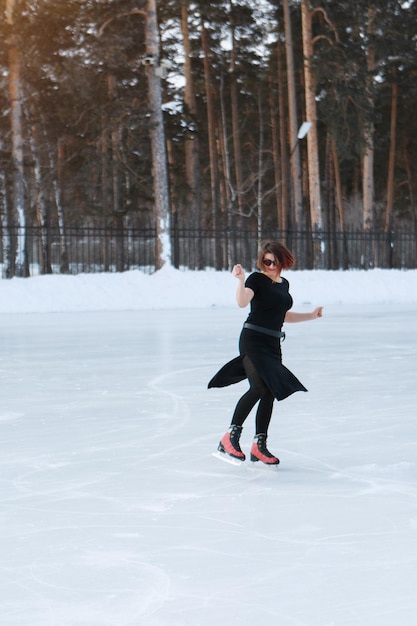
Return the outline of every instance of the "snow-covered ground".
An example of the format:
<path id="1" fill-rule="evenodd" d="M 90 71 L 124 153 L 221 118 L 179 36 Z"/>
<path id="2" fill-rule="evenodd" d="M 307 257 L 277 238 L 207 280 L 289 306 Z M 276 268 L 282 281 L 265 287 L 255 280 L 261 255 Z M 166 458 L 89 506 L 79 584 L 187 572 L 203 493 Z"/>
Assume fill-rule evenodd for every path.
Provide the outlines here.
<path id="1" fill-rule="evenodd" d="M 117 310 L 188 308 L 197 308 L 233 306 L 236 280 L 229 272 L 217 272 L 213 270 L 181 272 L 168 266 L 150 276 L 137 270 L 124 273 L 83 274 L 74 276 L 51 275 L 33 277 L 29 279 L 17 278 L 10 280 L 0 280 L 0 313 Z M 325 305 L 340 303 L 368 304 L 377 303 L 404 303 L 417 302 L 417 270 L 375 270 L 366 271 L 292 271 L 284 273 L 291 283 L 291 291 L 296 303 L 319 302 Z"/>
<path id="2" fill-rule="evenodd" d="M 234 306 L 235 279 L 225 272 L 176 272 L 168 268 L 150 277 L 136 273 L 71 277 L 52 276 L 0 282 L 0 439 L 1 443 L 0 576 L 1 624 L 9 626 L 236 626 L 271 623 L 288 626 L 415 626 L 417 606 L 417 485 L 416 367 L 417 359 L 417 272 L 288 272 L 297 311 L 324 303 L 324 318 L 309 323 L 288 325 L 283 360 L 310 390 L 276 404 L 269 437 L 270 449 L 282 458 L 277 472 L 247 465 L 237 468 L 216 460 L 211 454 L 228 425 L 236 400 L 246 387 L 245 382 L 225 389 L 206 390 L 209 377 L 236 352 L 241 323 L 248 312 Z M 253 433 L 253 416 L 249 417 L 241 441 L 247 452 Z"/>

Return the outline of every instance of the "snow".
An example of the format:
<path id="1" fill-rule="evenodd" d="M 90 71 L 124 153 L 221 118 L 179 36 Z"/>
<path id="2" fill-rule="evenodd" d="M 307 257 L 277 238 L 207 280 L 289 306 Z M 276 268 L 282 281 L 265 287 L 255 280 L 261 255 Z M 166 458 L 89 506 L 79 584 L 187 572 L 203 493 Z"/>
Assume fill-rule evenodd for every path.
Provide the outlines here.
<path id="1" fill-rule="evenodd" d="M 137 271 L 122 273 L 82 274 L 73 276 L 57 275 L 36 276 L 29 279 L 17 278 L 10 280 L 0 280 L 0 313 L 35 312 L 126 310 L 220 307 L 234 305 L 235 278 L 229 272 L 203 271 L 181 271 L 165 265 L 162 270 L 150 275 Z M 384 270 L 376 269 L 368 271 L 291 271 L 284 274 L 290 281 L 292 295 L 297 302 L 319 302 L 324 305 L 339 303 L 369 304 L 374 303 L 404 303 L 417 302 L 417 270 Z"/>
<path id="2" fill-rule="evenodd" d="M 414 626 L 417 607 L 415 588 L 417 576 L 416 298 L 417 271 L 287 272 L 297 311 L 324 304 L 324 318 L 309 323 L 287 325 L 283 361 L 310 390 L 275 405 L 269 439 L 270 449 L 282 459 L 277 472 L 245 464 L 235 468 L 211 456 L 228 425 L 235 404 L 247 383 L 207 391 L 207 382 L 222 363 L 236 355 L 240 326 L 248 311 L 234 305 L 235 279 L 226 272 L 179 272 L 167 267 L 150 277 L 139 272 L 110 275 L 51 276 L 0 281 L 0 439 L 1 443 L 0 576 L 1 623 L 7 626 L 175 626 L 247 626 L 274 622 L 282 626 Z M 241 444 L 247 453 L 253 433 L 253 416 L 248 417 Z"/>

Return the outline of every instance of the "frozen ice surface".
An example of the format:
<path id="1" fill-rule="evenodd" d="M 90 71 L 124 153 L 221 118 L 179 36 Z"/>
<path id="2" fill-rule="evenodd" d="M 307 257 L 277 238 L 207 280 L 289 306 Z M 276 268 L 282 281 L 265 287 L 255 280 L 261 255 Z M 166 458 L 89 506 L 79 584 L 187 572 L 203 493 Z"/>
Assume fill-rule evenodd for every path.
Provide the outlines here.
<path id="1" fill-rule="evenodd" d="M 310 390 L 275 405 L 269 440 L 270 449 L 282 458 L 278 472 L 245 465 L 236 468 L 216 460 L 211 455 L 227 427 L 235 403 L 247 384 L 207 391 L 207 381 L 224 362 L 237 354 L 237 342 L 244 313 L 233 308 L 74 313 L 4 314 L 0 316 L 1 536 L 0 592 L 2 626 L 244 626 L 271 623 L 287 626 L 415 626 L 417 605 L 417 444 L 416 405 L 417 324 L 414 304 L 327 306 L 322 320 L 288 327 L 283 360 Z M 249 417 L 241 440 L 247 452 L 253 433 L 253 415 Z"/>

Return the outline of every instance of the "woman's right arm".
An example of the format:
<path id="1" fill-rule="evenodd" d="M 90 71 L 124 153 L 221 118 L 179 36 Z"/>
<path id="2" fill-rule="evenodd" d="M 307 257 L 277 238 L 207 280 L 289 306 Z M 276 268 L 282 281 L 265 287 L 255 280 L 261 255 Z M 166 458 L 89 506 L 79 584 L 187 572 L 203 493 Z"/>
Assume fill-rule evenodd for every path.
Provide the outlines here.
<path id="1" fill-rule="evenodd" d="M 232 274 L 238 279 L 239 283 L 236 293 L 236 300 L 239 307 L 243 308 L 247 306 L 253 298 L 254 294 L 253 290 L 245 286 L 245 274 L 241 264 L 237 264 L 233 267 Z"/>

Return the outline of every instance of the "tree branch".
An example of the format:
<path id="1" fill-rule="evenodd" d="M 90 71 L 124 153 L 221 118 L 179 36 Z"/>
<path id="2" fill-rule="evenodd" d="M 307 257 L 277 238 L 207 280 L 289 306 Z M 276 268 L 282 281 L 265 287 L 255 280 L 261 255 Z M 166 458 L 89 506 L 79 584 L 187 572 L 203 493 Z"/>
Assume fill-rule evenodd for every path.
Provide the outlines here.
<path id="1" fill-rule="evenodd" d="M 327 13 L 323 7 L 318 7 L 314 9 L 313 8 L 312 14 L 311 12 L 312 17 L 317 13 L 321 13 L 325 21 L 332 30 L 333 30 L 335 38 L 335 41 L 339 43 L 339 39 L 336 27 L 335 26 L 330 19 L 327 14 Z"/>
<path id="2" fill-rule="evenodd" d="M 325 35 L 318 35 L 312 39 L 312 46 L 314 46 L 319 40 L 323 40 L 323 39 L 328 42 L 331 47 L 334 43 L 330 38 Z"/>
<path id="3" fill-rule="evenodd" d="M 147 17 L 147 15 L 146 11 L 138 9 L 135 9 L 128 12 L 125 12 L 112 17 L 105 21 L 102 25 L 97 32 L 97 38 L 101 38 L 103 32 L 108 25 L 115 20 L 124 17 L 134 14 L 138 14 L 145 18 Z"/>

